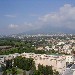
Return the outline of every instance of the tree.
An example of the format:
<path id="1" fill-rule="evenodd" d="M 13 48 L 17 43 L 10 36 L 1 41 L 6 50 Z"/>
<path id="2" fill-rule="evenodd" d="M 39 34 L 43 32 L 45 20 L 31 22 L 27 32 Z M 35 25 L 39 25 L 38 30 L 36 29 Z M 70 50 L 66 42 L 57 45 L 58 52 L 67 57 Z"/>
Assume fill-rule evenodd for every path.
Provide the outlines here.
<path id="1" fill-rule="evenodd" d="M 54 75 L 59 75 L 59 72 L 55 70 L 54 71 Z"/>
<path id="2" fill-rule="evenodd" d="M 59 73 L 60 72 L 56 71 L 55 75 L 59 75 Z"/>
<path id="3" fill-rule="evenodd" d="M 53 75 L 53 73 L 52 66 L 44 66 L 39 64 L 38 66 L 38 70 L 42 73 L 40 74 L 46 75 L 50 75 L 48 74 Z"/>
<path id="4" fill-rule="evenodd" d="M 41 75 L 41 72 L 39 70 L 35 70 L 32 75 Z"/>
<path id="5" fill-rule="evenodd" d="M 12 75 L 17 75 L 17 70 L 14 66 L 12 69 Z"/>
<path id="6" fill-rule="evenodd" d="M 6 60 L 6 69 L 8 69 L 12 68 L 12 60 Z"/>
<path id="7" fill-rule="evenodd" d="M 4 71 L 2 75 L 7 75 L 7 71 Z"/>
<path id="8" fill-rule="evenodd" d="M 1 66 L 2 70 L 2 71 L 6 71 L 6 66 L 2 64 Z"/>
<path id="9" fill-rule="evenodd" d="M 32 58 L 27 58 L 19 56 L 20 57 L 16 57 L 14 60 L 14 66 L 18 66 L 17 67 L 24 70 L 25 71 L 33 70 L 31 69 L 34 67 L 34 63 Z"/>

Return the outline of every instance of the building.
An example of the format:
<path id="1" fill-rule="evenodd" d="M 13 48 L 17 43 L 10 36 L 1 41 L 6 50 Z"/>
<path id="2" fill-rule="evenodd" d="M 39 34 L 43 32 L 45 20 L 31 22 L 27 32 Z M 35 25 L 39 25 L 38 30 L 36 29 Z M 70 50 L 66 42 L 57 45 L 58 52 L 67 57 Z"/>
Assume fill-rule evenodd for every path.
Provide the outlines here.
<path id="1" fill-rule="evenodd" d="M 24 57 L 29 58 L 33 58 L 35 62 L 36 69 L 38 69 L 38 65 L 40 64 L 41 65 L 47 66 L 45 65 L 52 66 L 53 70 L 57 70 L 61 75 L 66 69 L 66 57 L 63 55 L 59 56 L 55 55 L 50 55 L 42 54 L 28 53 L 22 53 L 21 56 Z"/>
<path id="2" fill-rule="evenodd" d="M 5 57 L 4 56 L 4 60 L 9 60 L 13 59 L 18 56 L 20 56 L 28 58 L 33 58 L 35 63 L 36 69 L 38 69 L 38 66 L 39 64 L 44 66 L 49 65 L 47 66 L 52 66 L 53 70 L 55 70 L 59 72 L 61 74 L 63 74 L 66 69 L 66 56 L 64 55 L 51 55 L 41 54 L 29 53 L 25 53 L 25 52 L 21 54 L 16 53 L 14 54 L 10 54 Z"/>
<path id="3" fill-rule="evenodd" d="M 38 46 L 40 47 L 34 48 L 37 50 L 44 50 L 43 46 Z"/>
<path id="4" fill-rule="evenodd" d="M 72 55 L 66 55 L 66 63 L 73 63 L 74 61 L 74 59 Z"/>
<path id="5" fill-rule="evenodd" d="M 46 46 L 45 49 L 45 51 L 49 51 L 50 50 L 49 46 Z"/>

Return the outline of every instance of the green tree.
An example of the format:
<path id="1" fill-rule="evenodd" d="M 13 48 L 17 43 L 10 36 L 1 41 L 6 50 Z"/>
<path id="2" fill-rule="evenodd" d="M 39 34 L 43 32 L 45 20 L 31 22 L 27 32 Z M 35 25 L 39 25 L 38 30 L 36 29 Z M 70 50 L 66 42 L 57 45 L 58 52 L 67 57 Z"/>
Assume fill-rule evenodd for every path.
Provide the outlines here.
<path id="1" fill-rule="evenodd" d="M 8 69 L 12 68 L 12 60 L 6 60 L 6 69 Z"/>
<path id="2" fill-rule="evenodd" d="M 39 70 L 35 70 L 33 73 L 33 75 L 41 75 L 41 72 Z"/>
<path id="3" fill-rule="evenodd" d="M 59 75 L 59 72 L 55 70 L 54 71 L 54 75 Z"/>
<path id="4" fill-rule="evenodd" d="M 6 71 L 6 66 L 2 64 L 1 66 L 2 70 L 2 71 Z"/>
<path id="5" fill-rule="evenodd" d="M 39 64 L 38 66 L 38 70 L 42 73 L 40 74 L 46 75 L 50 75 L 48 74 L 53 75 L 53 73 L 52 66 L 44 66 Z"/>
<path id="6" fill-rule="evenodd" d="M 25 71 L 33 70 L 31 69 L 34 67 L 34 63 L 32 58 L 27 58 L 19 56 L 20 57 L 16 57 L 14 60 L 14 66 L 18 66 L 17 67 L 24 70 Z"/>
<path id="7" fill-rule="evenodd" d="M 17 70 L 14 66 L 12 69 L 12 75 L 17 75 Z"/>
<path id="8" fill-rule="evenodd" d="M 7 75 L 7 71 L 4 71 L 2 75 Z"/>

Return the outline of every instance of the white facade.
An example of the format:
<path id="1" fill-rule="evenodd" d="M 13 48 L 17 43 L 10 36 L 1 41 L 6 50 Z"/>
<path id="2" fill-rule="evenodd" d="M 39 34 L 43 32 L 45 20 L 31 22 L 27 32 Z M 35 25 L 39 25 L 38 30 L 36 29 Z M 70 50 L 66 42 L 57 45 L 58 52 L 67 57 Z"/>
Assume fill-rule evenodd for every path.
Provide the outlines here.
<path id="1" fill-rule="evenodd" d="M 63 48 L 64 50 L 68 50 L 71 46 L 69 43 L 68 45 L 64 45 Z"/>
<path id="2" fill-rule="evenodd" d="M 43 50 L 45 48 L 41 47 L 37 47 L 39 48 L 36 48 L 36 50 Z"/>
<path id="3" fill-rule="evenodd" d="M 74 62 L 74 59 L 72 55 L 66 55 L 66 62 L 70 63 Z"/>
<path id="4" fill-rule="evenodd" d="M 74 70 L 73 75 L 75 75 L 75 71 Z"/>
<path id="5" fill-rule="evenodd" d="M 54 46 L 53 44 L 52 49 L 55 49 L 55 45 Z"/>
<path id="6" fill-rule="evenodd" d="M 18 53 L 14 53 L 13 56 L 14 58 L 18 56 L 20 56 L 20 54 Z"/>
<path id="7" fill-rule="evenodd" d="M 66 44 L 63 42 L 58 42 L 57 46 L 58 45 Z"/>
<path id="8" fill-rule="evenodd" d="M 45 50 L 49 51 L 50 49 L 48 45 L 47 47 L 46 45 Z"/>

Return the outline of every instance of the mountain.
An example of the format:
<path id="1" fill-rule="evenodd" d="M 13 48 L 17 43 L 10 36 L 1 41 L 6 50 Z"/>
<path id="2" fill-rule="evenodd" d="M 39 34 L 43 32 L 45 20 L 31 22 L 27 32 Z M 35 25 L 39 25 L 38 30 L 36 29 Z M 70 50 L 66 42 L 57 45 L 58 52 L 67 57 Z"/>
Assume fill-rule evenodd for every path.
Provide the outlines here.
<path id="1" fill-rule="evenodd" d="M 64 28 L 62 27 L 57 28 L 59 27 L 44 27 L 39 29 L 27 31 L 22 33 L 23 34 L 43 34 L 56 33 L 65 33 L 72 34 L 70 33 L 75 34 L 75 30 L 70 29 L 65 27 Z"/>

